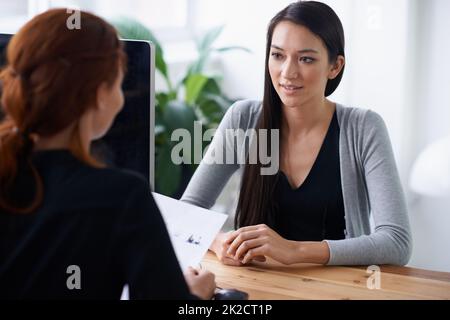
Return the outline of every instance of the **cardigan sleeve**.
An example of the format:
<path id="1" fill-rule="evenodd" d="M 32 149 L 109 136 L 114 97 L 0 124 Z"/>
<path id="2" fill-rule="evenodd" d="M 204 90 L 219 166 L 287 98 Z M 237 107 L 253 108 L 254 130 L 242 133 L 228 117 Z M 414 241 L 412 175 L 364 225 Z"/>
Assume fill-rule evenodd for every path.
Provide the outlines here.
<path id="1" fill-rule="evenodd" d="M 374 230 L 371 234 L 343 240 L 326 240 L 330 249 L 330 256 L 329 265 L 360 265 L 383 264 L 404 265 L 408 263 L 412 250 L 412 240 L 406 203 L 394 157 L 393 151 L 386 126 L 382 118 L 376 113 L 368 110 L 363 120 L 362 135 L 360 140 L 362 144 L 361 159 L 363 171 L 371 213 L 374 221 Z"/>
<path id="2" fill-rule="evenodd" d="M 236 107 L 239 107 L 239 101 L 228 109 L 215 133 L 211 143 L 203 158 L 191 179 L 185 191 L 180 200 L 185 201 L 194 205 L 208 209 L 212 207 L 226 184 L 235 171 L 239 170 L 239 165 L 234 161 L 226 161 L 227 156 L 234 156 L 236 149 L 228 142 L 226 130 L 235 128 L 237 127 L 238 117 Z"/>

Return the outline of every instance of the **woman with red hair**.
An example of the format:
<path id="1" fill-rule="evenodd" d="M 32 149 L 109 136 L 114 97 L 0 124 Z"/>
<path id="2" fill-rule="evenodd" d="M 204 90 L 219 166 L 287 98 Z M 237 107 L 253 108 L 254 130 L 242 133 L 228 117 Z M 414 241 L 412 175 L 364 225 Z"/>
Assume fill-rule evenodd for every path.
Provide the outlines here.
<path id="1" fill-rule="evenodd" d="M 4 117 L 0 124 L 0 289 L 0 298 L 119 298 L 124 284 L 129 284 L 130 299 L 185 299 L 195 297 L 210 298 L 215 287 L 214 276 L 209 272 L 191 270 L 183 277 L 163 221 L 150 192 L 150 187 L 144 178 L 134 173 L 106 167 L 90 155 L 90 143 L 106 134 L 124 102 L 121 86 L 126 66 L 126 56 L 114 28 L 98 17 L 81 11 L 81 28 L 69 30 L 65 24 L 69 16 L 64 9 L 53 9 L 37 16 L 27 23 L 11 40 L 7 49 L 7 64 L 0 74 L 2 90 L 1 102 Z"/>

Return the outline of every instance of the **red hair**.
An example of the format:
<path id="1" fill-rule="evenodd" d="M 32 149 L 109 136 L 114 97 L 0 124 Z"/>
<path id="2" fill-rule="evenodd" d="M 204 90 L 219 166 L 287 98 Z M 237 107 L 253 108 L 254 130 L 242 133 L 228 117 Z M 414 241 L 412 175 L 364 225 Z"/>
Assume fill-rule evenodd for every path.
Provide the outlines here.
<path id="1" fill-rule="evenodd" d="M 80 29 L 69 29 L 66 24 L 70 16 L 65 9 L 53 9 L 36 16 L 22 27 L 17 34 L 12 37 L 7 48 L 7 64 L 0 74 L 0 79 L 2 87 L 1 106 L 5 115 L 0 124 L 0 209 L 18 213 L 28 213 L 33 211 L 42 203 L 43 189 L 41 178 L 31 162 L 33 147 L 33 134 L 43 137 L 50 137 L 62 131 L 71 125 L 76 124 L 70 147 L 70 151 L 80 160 L 90 165 L 100 165 L 82 148 L 77 122 L 87 109 L 95 107 L 97 102 L 97 89 L 104 81 L 111 87 L 117 77 L 120 68 L 125 68 L 126 58 L 122 45 L 118 38 L 116 30 L 111 25 L 95 15 L 85 12 L 80 13 Z M 35 186 L 35 194 L 30 203 L 23 204 L 13 203 L 12 195 L 19 169 L 23 163 L 34 176 Z"/>

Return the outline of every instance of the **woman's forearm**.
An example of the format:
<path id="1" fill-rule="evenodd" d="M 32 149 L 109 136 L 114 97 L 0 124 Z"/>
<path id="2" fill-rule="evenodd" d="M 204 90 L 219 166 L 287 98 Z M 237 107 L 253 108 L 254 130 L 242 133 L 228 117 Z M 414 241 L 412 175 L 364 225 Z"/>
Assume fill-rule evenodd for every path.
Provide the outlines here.
<path id="1" fill-rule="evenodd" d="M 330 250 L 326 241 L 318 242 L 312 242 L 300 241 L 296 243 L 296 252 L 294 255 L 293 263 L 310 263 L 323 264 L 327 264 L 330 258 Z"/>

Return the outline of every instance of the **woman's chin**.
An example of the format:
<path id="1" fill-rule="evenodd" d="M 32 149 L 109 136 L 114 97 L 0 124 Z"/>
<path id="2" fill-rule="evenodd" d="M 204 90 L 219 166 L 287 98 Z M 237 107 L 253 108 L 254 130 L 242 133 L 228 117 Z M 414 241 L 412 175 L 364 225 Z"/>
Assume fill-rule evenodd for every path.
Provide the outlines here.
<path id="1" fill-rule="evenodd" d="M 288 108 L 295 108 L 299 106 L 303 103 L 304 99 L 298 98 L 283 98 L 282 101 L 283 105 Z"/>

